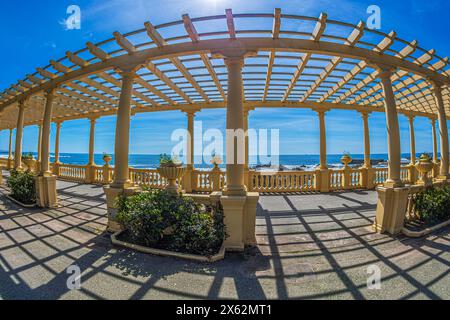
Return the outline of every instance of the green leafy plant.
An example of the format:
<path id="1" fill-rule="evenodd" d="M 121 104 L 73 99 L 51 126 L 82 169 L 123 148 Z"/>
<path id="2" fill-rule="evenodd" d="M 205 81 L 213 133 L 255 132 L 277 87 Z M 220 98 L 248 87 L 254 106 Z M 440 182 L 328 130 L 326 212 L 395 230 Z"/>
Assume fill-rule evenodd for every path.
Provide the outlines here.
<path id="1" fill-rule="evenodd" d="M 415 207 L 421 221 L 427 224 L 433 224 L 438 223 L 445 220 L 450 219 L 450 187 L 444 187 L 442 188 L 431 188 L 417 195 L 415 202 Z"/>
<path id="2" fill-rule="evenodd" d="M 344 157 L 350 157 L 351 155 L 351 153 L 347 151 L 344 151 L 343 154 Z"/>
<path id="3" fill-rule="evenodd" d="M 182 165 L 181 161 L 176 157 L 174 156 L 170 156 L 166 154 L 162 154 L 161 156 L 160 154 L 160 166 L 163 167 L 178 167 Z"/>
<path id="4" fill-rule="evenodd" d="M 15 199 L 25 204 L 34 204 L 36 201 L 36 196 L 34 175 L 29 172 L 20 172 L 12 169 L 10 176 L 7 180 L 7 185 L 11 191 L 11 196 Z"/>
<path id="5" fill-rule="evenodd" d="M 225 226 L 223 222 L 223 211 L 220 205 L 210 206 L 203 206 L 198 204 L 191 198 L 171 193 L 164 190 L 149 190 L 129 197 L 121 197 L 118 202 L 118 214 L 117 219 L 128 232 L 132 241 L 149 246 L 158 246 L 162 243 L 169 249 L 176 251 L 205 255 L 214 254 L 219 248 L 226 236 Z"/>
<path id="6" fill-rule="evenodd" d="M 22 155 L 22 159 L 25 160 L 32 160 L 34 159 L 34 155 L 31 153 L 25 153 Z"/>
<path id="7" fill-rule="evenodd" d="M 422 153 L 419 159 L 421 161 L 427 161 L 427 162 L 432 160 L 432 156 L 430 154 L 426 153 Z"/>
<path id="8" fill-rule="evenodd" d="M 184 215 L 182 215 L 177 224 L 174 235 L 174 244 L 171 246 L 176 250 L 180 250 L 196 254 L 207 255 L 211 255 L 215 253 L 221 245 L 226 236 L 226 230 L 223 221 L 223 210 L 220 204 L 212 206 L 207 206 L 202 210 L 193 213 L 188 213 L 183 210 Z M 189 202 L 194 200 L 190 199 Z"/>

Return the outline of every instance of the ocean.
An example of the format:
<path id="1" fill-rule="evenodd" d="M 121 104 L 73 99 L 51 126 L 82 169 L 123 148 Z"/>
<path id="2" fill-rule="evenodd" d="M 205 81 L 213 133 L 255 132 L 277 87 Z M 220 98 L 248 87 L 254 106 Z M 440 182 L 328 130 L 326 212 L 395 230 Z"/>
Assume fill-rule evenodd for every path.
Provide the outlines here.
<path id="1" fill-rule="evenodd" d="M 283 166 L 286 170 L 293 169 L 299 169 L 308 170 L 312 169 L 318 165 L 320 161 L 319 155 L 281 155 L 279 158 L 279 164 Z M 130 167 L 142 169 L 153 169 L 158 167 L 160 155 L 131 154 L 129 160 Z M 79 165 L 84 165 L 88 163 L 88 154 L 72 153 L 60 153 L 60 163 Z M 340 160 L 342 154 L 328 154 L 327 161 L 330 168 L 337 168 L 342 167 Z M 386 162 L 388 158 L 388 154 L 372 154 L 370 158 L 374 161 L 374 165 L 382 167 L 386 166 Z M 199 169 L 209 169 L 213 166 L 208 161 L 202 161 L 202 157 L 195 157 L 195 167 Z M 249 162 L 251 167 L 258 165 L 263 166 L 274 164 L 269 161 L 260 161 L 255 157 L 250 156 Z M 354 160 L 354 164 L 358 165 L 362 163 L 364 158 L 364 154 L 351 154 Z M 95 154 L 94 160 L 97 165 L 104 165 L 103 154 Z M 409 163 L 410 155 L 407 153 L 402 155 L 402 162 L 405 164 Z M 8 152 L 0 152 L 0 157 L 7 158 Z M 54 155 L 51 153 L 51 161 L 54 161 Z M 114 158 L 110 165 L 114 165 Z M 219 167 L 224 168 L 225 164 Z M 421 156 L 418 153 L 417 157 Z"/>

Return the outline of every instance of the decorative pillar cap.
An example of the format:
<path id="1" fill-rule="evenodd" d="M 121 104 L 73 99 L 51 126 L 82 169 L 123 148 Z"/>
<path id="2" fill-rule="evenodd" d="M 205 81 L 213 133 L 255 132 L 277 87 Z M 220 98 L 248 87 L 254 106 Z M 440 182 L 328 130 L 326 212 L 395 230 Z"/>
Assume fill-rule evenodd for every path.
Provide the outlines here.
<path id="1" fill-rule="evenodd" d="M 56 88 L 50 88 L 44 91 L 44 95 L 47 99 L 49 96 L 53 97 L 56 90 Z"/>
<path id="2" fill-rule="evenodd" d="M 248 57 L 253 57 L 257 55 L 257 51 L 251 50 L 246 50 L 239 48 L 232 48 L 224 50 L 211 53 L 212 58 L 223 58 L 227 66 L 231 64 L 234 64 L 239 63 L 243 64 L 244 59 Z"/>
<path id="3" fill-rule="evenodd" d="M 443 83 L 432 78 L 427 78 L 427 81 L 431 84 L 433 91 L 437 92 L 441 92 L 442 88 L 445 86 L 444 83 Z"/>
<path id="4" fill-rule="evenodd" d="M 361 116 L 365 117 L 369 117 L 371 115 L 372 111 L 364 110 L 360 111 L 358 111 L 361 115 Z"/>
<path id="5" fill-rule="evenodd" d="M 323 107 L 319 107 L 311 109 L 319 114 L 324 114 L 332 109 L 324 107 Z"/>
<path id="6" fill-rule="evenodd" d="M 388 78 L 389 79 L 391 78 L 393 74 L 397 69 L 398 68 L 389 65 L 375 64 L 377 65 L 372 65 L 374 69 L 376 69 L 378 73 L 378 77 L 382 79 Z"/>
<path id="7" fill-rule="evenodd" d="M 134 78 L 138 77 L 138 76 L 136 72 L 142 68 L 142 64 L 136 64 L 138 65 L 132 64 L 134 65 L 128 65 L 120 66 L 116 67 L 116 72 L 120 74 L 123 77 L 130 77 Z"/>
<path id="8" fill-rule="evenodd" d="M 202 109 L 194 107 L 193 107 L 191 108 L 184 108 L 180 109 L 180 111 L 186 113 L 187 115 L 191 115 L 196 116 L 194 115 Z"/>
<path id="9" fill-rule="evenodd" d="M 244 112 L 249 113 L 251 111 L 253 111 L 257 108 L 253 106 L 245 106 L 244 108 Z"/>

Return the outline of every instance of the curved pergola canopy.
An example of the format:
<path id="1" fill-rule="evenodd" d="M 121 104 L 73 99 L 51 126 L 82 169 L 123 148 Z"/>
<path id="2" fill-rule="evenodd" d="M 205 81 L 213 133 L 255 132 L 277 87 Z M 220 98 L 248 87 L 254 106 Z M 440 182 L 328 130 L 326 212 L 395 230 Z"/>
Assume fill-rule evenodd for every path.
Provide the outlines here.
<path id="1" fill-rule="evenodd" d="M 228 73 L 220 52 L 234 50 L 247 53 L 243 73 L 245 108 L 282 107 L 323 109 L 345 109 L 361 111 L 383 111 L 384 96 L 378 74 L 380 66 L 393 70 L 392 80 L 398 111 L 405 114 L 436 118 L 438 113 L 432 89 L 432 85 L 444 86 L 442 93 L 447 116 L 450 114 L 449 92 L 450 74 L 448 59 L 438 56 L 435 51 L 421 48 L 417 41 L 410 42 L 398 38 L 394 31 L 388 34 L 368 29 L 362 21 L 357 25 L 331 20 L 324 14 L 317 18 L 284 14 L 277 8 L 273 14 L 234 14 L 228 9 L 224 15 L 196 18 L 183 15 L 181 20 L 155 26 L 147 21 L 142 29 L 125 34 L 115 32 L 114 37 L 96 44 L 90 43 L 83 49 L 66 55 L 20 80 L 0 94 L 1 129 L 16 127 L 19 102 L 26 101 L 25 125 L 42 123 L 46 91 L 54 90 L 55 95 L 52 120 L 59 121 L 115 114 L 119 103 L 121 84 L 121 70 L 136 67 L 137 75 L 132 93 L 133 113 L 141 112 L 219 108 L 226 106 Z M 239 25 L 252 26 L 251 30 Z"/>

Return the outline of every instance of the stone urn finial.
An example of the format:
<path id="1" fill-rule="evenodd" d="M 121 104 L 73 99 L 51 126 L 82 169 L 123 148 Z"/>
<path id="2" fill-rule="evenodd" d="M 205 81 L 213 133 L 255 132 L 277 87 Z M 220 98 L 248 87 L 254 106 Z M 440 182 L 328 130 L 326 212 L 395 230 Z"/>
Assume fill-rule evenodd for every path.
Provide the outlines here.
<path id="1" fill-rule="evenodd" d="M 160 175 L 168 181 L 168 186 L 167 184 L 166 190 L 175 193 L 180 193 L 180 187 L 177 181 L 183 177 L 186 172 L 186 168 L 182 167 L 182 163 L 176 159 L 173 158 L 166 155 L 162 155 L 160 159 L 160 166 L 157 170 Z"/>
<path id="2" fill-rule="evenodd" d="M 108 154 L 105 153 L 103 156 L 103 160 L 104 160 L 106 166 L 109 166 L 109 164 L 112 160 L 112 156 Z"/>
<path id="3" fill-rule="evenodd" d="M 28 171 L 32 172 L 35 170 L 36 162 L 37 162 L 33 155 L 30 153 L 22 155 L 22 160 L 25 164 L 27 167 Z"/>
<path id="4" fill-rule="evenodd" d="M 428 174 L 432 171 L 434 167 L 434 163 L 432 162 L 431 157 L 427 154 L 422 154 L 419 159 L 415 166 L 417 170 L 421 173 L 421 179 L 419 182 L 420 185 L 423 185 L 427 187 L 432 185 L 432 181 Z"/>
<path id="5" fill-rule="evenodd" d="M 214 165 L 214 169 L 213 170 L 217 171 L 219 168 L 219 164 L 220 166 L 223 162 L 221 157 L 214 155 L 213 156 L 210 162 Z"/>
<path id="6" fill-rule="evenodd" d="M 353 160 L 349 153 L 343 153 L 345 154 L 341 157 L 341 161 L 344 165 L 344 168 L 347 169 L 349 168 L 349 165 Z"/>

